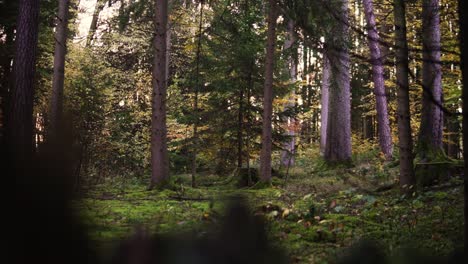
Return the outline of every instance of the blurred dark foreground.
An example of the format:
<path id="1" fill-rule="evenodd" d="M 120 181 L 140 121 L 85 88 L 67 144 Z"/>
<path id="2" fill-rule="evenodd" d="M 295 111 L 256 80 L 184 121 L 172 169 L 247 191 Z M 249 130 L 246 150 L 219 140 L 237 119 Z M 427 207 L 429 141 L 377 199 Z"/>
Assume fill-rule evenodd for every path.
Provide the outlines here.
<path id="1" fill-rule="evenodd" d="M 103 261 L 97 253 L 96 247 L 87 236 L 87 232 L 80 221 L 80 217 L 72 210 L 71 203 L 74 198 L 73 155 L 63 142 L 42 148 L 40 155 L 33 155 L 29 157 L 20 156 L 4 151 L 5 156 L 4 177 L 15 178 L 16 196 L 15 194 L 16 212 L 13 222 L 17 226 L 14 230 L 15 241 L 13 245 L 14 263 L 109 263 L 113 264 L 180 263 L 290 263 L 289 259 L 283 250 L 274 247 L 268 240 L 262 219 L 251 214 L 242 198 L 234 197 L 228 201 L 227 211 L 220 229 L 212 230 L 202 238 L 191 235 L 150 235 L 142 228 L 137 228 L 133 236 L 118 243 L 111 257 Z M 426 256 L 415 249 L 408 249 L 395 256 L 388 257 L 377 247 L 377 242 L 363 241 L 340 254 L 331 262 L 344 263 L 468 263 L 463 258 L 462 251 L 443 257 Z"/>

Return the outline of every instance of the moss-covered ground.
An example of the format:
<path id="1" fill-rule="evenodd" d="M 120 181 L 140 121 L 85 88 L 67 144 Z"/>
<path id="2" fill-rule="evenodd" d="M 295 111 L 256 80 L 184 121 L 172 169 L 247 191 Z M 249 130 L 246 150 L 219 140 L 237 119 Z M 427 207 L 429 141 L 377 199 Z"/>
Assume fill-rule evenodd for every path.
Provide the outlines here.
<path id="1" fill-rule="evenodd" d="M 352 168 L 330 168 L 318 163 L 306 170 L 298 167 L 291 169 L 288 177 L 274 178 L 271 188 L 237 188 L 233 180 L 229 181 L 227 177 L 200 174 L 198 188 L 191 188 L 189 175 L 174 175 L 171 188 L 166 190 L 147 190 L 147 182 L 142 180 L 114 180 L 88 188 L 82 197 L 75 202 L 75 206 L 82 215 L 91 237 L 103 250 L 117 241 L 130 235 L 136 226 L 144 226 L 152 232 L 163 233 L 186 231 L 202 235 L 207 230 L 217 226 L 223 213 L 225 198 L 239 194 L 246 197 L 253 213 L 263 215 L 266 220 L 268 233 L 272 242 L 286 250 L 292 262 L 303 263 L 320 263 L 333 262 L 343 249 L 362 239 L 370 239 L 381 245 L 385 252 L 391 254 L 407 246 L 436 255 L 443 255 L 463 246 L 463 193 L 460 176 L 455 175 L 447 181 L 417 191 L 410 195 L 401 195 L 397 187 L 391 188 L 396 179 L 398 167 L 391 163 L 361 161 Z"/>

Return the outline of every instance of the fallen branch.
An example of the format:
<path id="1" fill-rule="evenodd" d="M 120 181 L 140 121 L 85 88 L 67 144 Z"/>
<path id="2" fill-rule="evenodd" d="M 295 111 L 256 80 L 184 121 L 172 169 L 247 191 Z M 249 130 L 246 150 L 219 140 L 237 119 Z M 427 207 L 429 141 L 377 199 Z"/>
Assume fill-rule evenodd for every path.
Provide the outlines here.
<path id="1" fill-rule="evenodd" d="M 181 201 L 209 201 L 213 200 L 213 198 L 197 197 L 199 198 L 191 197 L 174 196 L 169 196 L 170 199 Z"/>

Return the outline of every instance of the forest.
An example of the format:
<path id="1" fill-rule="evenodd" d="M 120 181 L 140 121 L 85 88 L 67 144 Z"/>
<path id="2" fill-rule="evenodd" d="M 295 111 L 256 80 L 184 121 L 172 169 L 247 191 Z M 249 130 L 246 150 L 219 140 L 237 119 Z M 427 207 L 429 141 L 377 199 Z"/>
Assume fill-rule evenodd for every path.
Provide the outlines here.
<path id="1" fill-rule="evenodd" d="M 15 183 L 14 233 L 10 247 L 20 251 L 13 256 L 16 263 L 441 263 L 466 263 L 468 255 L 468 155 L 463 155 L 468 143 L 467 0 L 45 0 L 0 0 L 0 128 L 1 174 Z M 6 193 L 11 185 L 4 183 Z"/>

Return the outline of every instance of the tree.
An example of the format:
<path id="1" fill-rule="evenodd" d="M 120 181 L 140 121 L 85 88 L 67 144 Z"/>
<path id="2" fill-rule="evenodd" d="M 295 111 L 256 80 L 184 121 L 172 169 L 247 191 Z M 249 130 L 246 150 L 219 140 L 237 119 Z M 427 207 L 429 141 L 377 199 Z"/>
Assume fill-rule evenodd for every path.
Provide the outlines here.
<path id="1" fill-rule="evenodd" d="M 60 122 L 62 118 L 63 106 L 64 75 L 65 71 L 65 64 L 66 48 L 67 36 L 68 16 L 69 0 L 59 0 L 55 38 L 54 67 L 50 113 L 49 118 L 50 131 L 53 138 L 59 132 Z"/>
<path id="2" fill-rule="evenodd" d="M 152 174 L 150 188 L 157 186 L 161 186 L 165 184 L 169 177 L 169 165 L 167 145 L 166 109 L 166 98 L 167 90 L 166 71 L 167 41 L 166 37 L 167 29 L 167 0 L 155 0 L 155 7 L 154 21 L 155 33 L 153 42 L 154 48 L 154 54 L 152 76 L 152 84 L 153 88 L 152 103 L 151 138 L 151 158 Z"/>
<path id="3" fill-rule="evenodd" d="M 400 186 L 403 191 L 408 191 L 410 187 L 415 184 L 415 181 L 413 165 L 412 142 L 410 119 L 409 97 L 408 64 L 408 47 L 406 35 L 405 0 L 395 0 L 394 5 L 395 42 L 396 50 L 396 68 L 397 96 L 398 133 L 399 143 L 400 178 Z"/>
<path id="4" fill-rule="evenodd" d="M 350 70 L 349 66 L 350 62 L 348 48 L 348 4 L 348 0 L 342 0 L 337 2 L 339 6 L 337 16 L 327 42 L 329 46 L 327 50 L 331 68 L 328 110 L 328 114 L 326 143 L 324 157 L 326 161 L 334 163 L 350 161 L 351 157 L 351 108 L 350 85 Z"/>
<path id="5" fill-rule="evenodd" d="M 94 39 L 95 33 L 98 27 L 98 22 L 100 13 L 103 9 L 105 5 L 106 1 L 107 0 L 97 0 L 93 14 L 86 42 L 86 46 L 89 47 Z"/>
<path id="6" fill-rule="evenodd" d="M 387 107 L 387 95 L 384 80 L 384 71 L 383 60 L 379 45 L 380 38 L 377 30 L 376 25 L 372 0 L 363 0 L 364 11 L 367 23 L 368 37 L 368 42 L 370 50 L 372 69 L 372 74 L 374 85 L 374 93 L 376 97 L 377 120 L 378 126 L 379 142 L 381 150 L 387 159 L 391 159 L 393 150 L 392 140 Z"/>
<path id="7" fill-rule="evenodd" d="M 418 153 L 423 160 L 428 159 L 437 152 L 442 151 L 443 146 L 442 142 L 443 128 L 443 113 L 441 108 L 442 104 L 442 79 L 441 54 L 440 35 L 439 0 L 424 0 L 422 11 L 422 31 L 423 53 L 423 62 L 422 77 L 423 93 L 421 121 L 418 144 Z"/>
<path id="8" fill-rule="evenodd" d="M 266 49 L 265 70 L 264 96 L 263 101 L 263 115 L 262 146 L 260 160 L 260 177 L 263 182 L 271 182 L 271 160 L 272 138 L 272 114 L 273 92 L 273 80 L 274 60 L 274 56 L 276 32 L 276 23 L 277 15 L 276 0 L 269 0 L 268 25 Z"/>
<path id="9" fill-rule="evenodd" d="M 200 67 L 201 45 L 203 25 L 203 14 L 204 4 L 203 0 L 201 0 L 200 3 L 199 24 L 198 27 L 198 36 L 196 54 L 196 82 L 194 86 L 194 100 L 193 109 L 195 116 L 195 120 L 193 125 L 192 154 L 191 174 L 192 178 L 192 187 L 196 187 L 196 178 L 197 162 L 196 162 L 198 147 L 197 141 L 198 133 L 198 124 L 199 118 L 197 114 L 198 110 L 198 95 L 200 88 L 201 81 L 200 78 Z"/>
<path id="10" fill-rule="evenodd" d="M 288 54 L 287 63 L 290 81 L 295 85 L 297 77 L 297 50 L 295 46 L 296 36 L 294 20 L 289 19 L 286 26 L 287 28 L 287 37 L 284 44 L 284 49 Z M 287 141 L 284 144 L 284 149 L 281 153 L 281 159 L 282 165 L 288 168 L 294 165 L 295 139 L 296 122 L 295 117 L 287 116 L 289 117 L 285 120 Z M 292 94 L 291 94 L 284 108 L 287 111 L 291 112 L 293 108 L 295 103 L 294 96 L 294 89 Z"/>
<path id="11" fill-rule="evenodd" d="M 468 27 L 467 8 L 467 2 L 462 0 L 458 0 L 458 12 L 460 24 L 460 30 L 459 34 L 460 38 L 460 51 L 461 53 L 460 58 L 462 73 L 462 83 L 463 87 L 462 92 L 463 110 L 463 149 L 465 153 L 468 148 L 468 87 L 466 84 L 468 80 L 468 68 L 466 63 L 468 62 L 468 58 L 467 41 L 466 36 Z M 465 256 L 468 255 L 468 243 L 465 242 L 468 241 L 468 155 L 463 155 L 464 159 L 464 228 L 464 239 L 465 243 L 464 246 Z"/>
<path id="12" fill-rule="evenodd" d="M 329 103 L 329 99 L 330 77 L 330 62 L 328 56 L 327 47 L 325 46 L 323 50 L 323 62 L 322 75 L 321 98 L 321 112 L 320 143 L 320 152 L 323 156 L 325 154 L 327 138 L 327 127 Z"/>
<path id="13" fill-rule="evenodd" d="M 27 158 L 33 151 L 33 111 L 34 89 L 34 80 L 36 65 L 36 59 L 38 36 L 39 0 L 20 0 L 16 31 L 15 47 L 15 55 L 13 69 L 13 86 L 7 121 L 6 141 L 9 145 L 9 150 L 14 151 L 18 158 Z"/>

